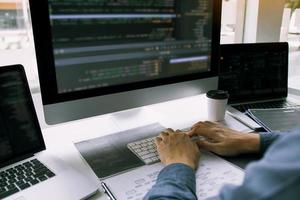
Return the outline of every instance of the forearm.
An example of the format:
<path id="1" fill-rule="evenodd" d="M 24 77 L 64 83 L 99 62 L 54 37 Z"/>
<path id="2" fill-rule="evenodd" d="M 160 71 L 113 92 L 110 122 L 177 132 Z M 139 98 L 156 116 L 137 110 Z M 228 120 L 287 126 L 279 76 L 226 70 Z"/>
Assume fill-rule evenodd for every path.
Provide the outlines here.
<path id="1" fill-rule="evenodd" d="M 144 198 L 144 200 L 153 200 L 155 199 L 166 200 L 170 199 L 175 200 L 175 199 L 182 200 L 190 200 L 197 199 L 195 192 L 196 188 L 195 174 L 194 170 L 190 167 L 186 165 L 182 164 L 173 164 L 168 166 L 167 166 L 161 171 L 159 175 L 156 183 Z"/>
<path id="2" fill-rule="evenodd" d="M 238 145 L 237 147 L 240 154 L 251 153 L 257 153 L 259 152 L 261 147 L 260 142 L 260 135 L 256 133 L 244 133 L 246 134 L 242 134 L 240 138 L 236 141 L 238 141 Z"/>

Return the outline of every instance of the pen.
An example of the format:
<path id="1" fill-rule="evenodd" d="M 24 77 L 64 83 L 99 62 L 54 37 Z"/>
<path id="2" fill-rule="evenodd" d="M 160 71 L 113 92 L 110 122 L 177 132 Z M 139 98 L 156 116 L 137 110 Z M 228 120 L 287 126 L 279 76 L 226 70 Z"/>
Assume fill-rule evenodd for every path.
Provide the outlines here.
<path id="1" fill-rule="evenodd" d="M 104 182 L 101 182 L 101 186 L 102 186 L 106 194 L 109 196 L 110 200 L 117 200 L 113 195 L 107 186 Z"/>

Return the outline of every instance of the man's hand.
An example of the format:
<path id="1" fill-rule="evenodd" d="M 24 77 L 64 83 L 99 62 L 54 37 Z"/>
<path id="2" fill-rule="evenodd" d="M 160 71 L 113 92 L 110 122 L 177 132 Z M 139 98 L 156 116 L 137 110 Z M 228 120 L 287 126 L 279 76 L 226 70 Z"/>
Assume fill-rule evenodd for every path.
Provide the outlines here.
<path id="1" fill-rule="evenodd" d="M 188 133 L 190 137 L 198 135 L 204 137 L 205 140 L 198 141 L 197 143 L 200 149 L 204 149 L 215 153 L 224 156 L 233 156 L 245 153 L 254 153 L 259 151 L 260 147 L 260 138 L 258 134 L 247 133 L 243 133 L 232 130 L 221 125 L 216 123 L 210 122 L 197 122 Z"/>
<path id="2" fill-rule="evenodd" d="M 189 136 L 183 132 L 177 131 L 176 132 L 171 129 L 167 129 L 167 130 L 163 132 L 157 137 L 155 141 L 159 155 L 161 160 L 163 164 L 169 165 L 175 163 L 181 163 L 185 164 L 189 166 L 195 170 L 197 167 L 200 156 L 200 152 L 198 147 L 197 147 L 196 143 L 191 141 Z"/>

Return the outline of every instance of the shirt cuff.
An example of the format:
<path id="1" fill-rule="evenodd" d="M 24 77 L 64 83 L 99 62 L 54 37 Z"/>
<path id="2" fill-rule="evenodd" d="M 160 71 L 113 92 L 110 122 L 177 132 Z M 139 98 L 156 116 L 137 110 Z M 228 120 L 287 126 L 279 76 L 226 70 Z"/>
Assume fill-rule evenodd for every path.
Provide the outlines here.
<path id="1" fill-rule="evenodd" d="M 196 192 L 196 188 L 195 171 L 190 167 L 184 164 L 178 163 L 172 164 L 167 166 L 159 173 L 156 184 L 152 188 L 147 194 L 144 198 L 144 200 L 153 200 L 162 199 L 166 200 L 168 199 L 193 200 L 197 200 Z"/>
<path id="2" fill-rule="evenodd" d="M 271 144 L 279 138 L 280 134 L 281 133 L 273 132 L 261 132 L 260 134 L 259 132 L 260 138 L 260 153 L 262 153 L 263 154 L 268 148 Z"/>

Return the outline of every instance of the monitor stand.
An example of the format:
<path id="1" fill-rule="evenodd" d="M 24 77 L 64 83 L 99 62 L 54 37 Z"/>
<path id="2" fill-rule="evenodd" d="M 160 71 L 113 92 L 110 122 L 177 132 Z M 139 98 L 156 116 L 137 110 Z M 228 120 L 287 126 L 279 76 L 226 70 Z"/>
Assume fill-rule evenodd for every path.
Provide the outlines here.
<path id="1" fill-rule="evenodd" d="M 150 108 L 146 107 L 138 107 L 140 108 L 136 108 L 128 110 L 118 112 L 110 114 L 111 115 L 111 119 L 113 120 L 120 130 L 126 130 L 134 128 L 151 124 L 158 123 L 158 117 L 157 113 Z"/>

